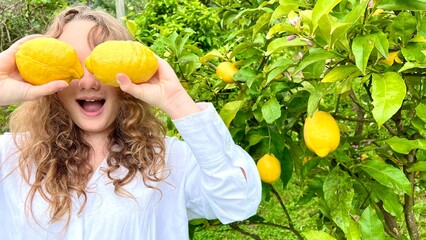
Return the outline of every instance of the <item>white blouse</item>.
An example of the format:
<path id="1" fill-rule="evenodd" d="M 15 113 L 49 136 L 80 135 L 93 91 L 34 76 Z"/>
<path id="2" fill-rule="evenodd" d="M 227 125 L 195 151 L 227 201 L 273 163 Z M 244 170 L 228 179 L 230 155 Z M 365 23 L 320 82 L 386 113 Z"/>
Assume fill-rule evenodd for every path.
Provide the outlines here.
<path id="1" fill-rule="evenodd" d="M 17 168 L 19 154 L 10 133 L 6 133 L 0 136 L 0 238 L 6 240 L 84 240 L 102 240 L 106 239 L 119 240 L 151 239 L 155 240 L 188 239 L 188 220 L 197 218 L 218 219 L 224 224 L 245 219 L 255 214 L 261 199 L 261 182 L 254 162 L 248 154 L 234 143 L 228 130 L 211 103 L 201 103 L 202 112 L 174 121 L 175 125 L 185 142 L 173 137 L 166 137 L 166 165 L 169 175 L 165 181 L 154 184 L 160 191 L 144 186 L 140 174 L 125 187 L 135 198 L 119 196 L 114 193 L 114 187 L 102 169 L 107 166 L 105 159 L 92 176 L 87 187 L 87 202 L 83 211 L 79 213 L 83 198 L 76 195 L 73 196 L 73 207 L 68 228 L 64 229 L 64 221 L 50 222 L 50 215 L 47 203 L 37 194 L 33 202 L 34 218 L 25 209 L 29 186 L 23 180 Z M 119 169 L 118 176 L 125 173 L 127 169 Z"/>

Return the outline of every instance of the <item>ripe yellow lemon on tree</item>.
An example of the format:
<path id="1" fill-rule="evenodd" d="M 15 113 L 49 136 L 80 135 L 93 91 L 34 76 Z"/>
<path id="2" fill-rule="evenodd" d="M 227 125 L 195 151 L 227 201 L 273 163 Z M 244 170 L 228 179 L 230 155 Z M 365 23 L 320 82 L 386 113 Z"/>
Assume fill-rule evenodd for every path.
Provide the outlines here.
<path id="1" fill-rule="evenodd" d="M 238 72 L 238 69 L 233 63 L 229 62 L 221 62 L 216 68 L 216 72 L 222 80 L 223 82 L 228 83 L 233 83 L 236 81 L 233 79 L 233 75 L 237 72 Z"/>
<path id="2" fill-rule="evenodd" d="M 273 183 L 279 179 L 281 174 L 281 168 L 280 161 L 274 156 L 270 154 L 265 154 L 263 157 L 258 160 L 257 165 L 258 171 L 260 175 L 260 177 L 263 182 L 272 184 Z"/>
<path id="3" fill-rule="evenodd" d="M 15 54 L 16 64 L 22 78 L 33 85 L 39 85 L 47 83 L 53 80 L 64 80 L 68 82 L 74 79 L 82 78 L 84 73 L 82 65 L 74 48 L 69 44 L 53 38 L 37 38 L 29 40 L 19 46 L 17 53 Z"/>
<path id="4" fill-rule="evenodd" d="M 336 121 L 329 113 L 322 111 L 316 111 L 312 117 L 307 117 L 304 124 L 304 138 L 306 146 L 320 157 L 324 157 L 337 148 L 340 142 L 340 131 Z"/>
<path id="5" fill-rule="evenodd" d="M 115 87 L 119 86 L 116 80 L 116 75 L 119 73 L 124 73 L 135 83 L 140 83 L 147 82 L 156 72 L 158 68 L 158 60 L 154 53 L 150 49 L 150 48 L 137 41 L 129 41 L 111 40 L 100 44 L 95 47 L 89 57 L 87 57 L 84 63 L 89 72 L 90 72 L 100 81 L 104 83 Z"/>

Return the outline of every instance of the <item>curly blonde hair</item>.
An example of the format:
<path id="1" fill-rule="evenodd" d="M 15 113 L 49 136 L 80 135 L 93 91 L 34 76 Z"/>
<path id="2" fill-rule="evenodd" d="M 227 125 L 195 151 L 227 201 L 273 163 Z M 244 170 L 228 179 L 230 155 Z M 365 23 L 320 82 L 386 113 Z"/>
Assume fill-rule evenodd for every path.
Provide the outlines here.
<path id="1" fill-rule="evenodd" d="M 19 161 L 19 168 L 24 179 L 31 187 L 27 199 L 27 203 L 33 217 L 32 204 L 35 194 L 39 193 L 50 206 L 51 222 L 66 218 L 68 226 L 71 214 L 72 202 L 71 193 L 75 192 L 79 195 L 84 197 L 84 204 L 78 211 L 82 211 L 87 201 L 86 186 L 94 170 L 90 165 L 88 160 L 92 147 L 84 140 L 82 130 L 75 124 L 59 100 L 56 94 L 23 103 L 12 113 L 10 121 L 10 128 L 21 153 Z M 116 120 L 114 129 L 109 136 L 109 146 L 110 152 L 106 160 L 108 167 L 105 171 L 115 187 L 116 194 L 129 196 L 122 187 L 128 183 L 140 172 L 146 186 L 151 187 L 150 183 L 164 180 L 164 176 L 158 175 L 165 168 L 165 146 L 164 137 L 166 133 L 164 125 L 152 112 L 150 106 L 126 93 L 122 92 L 119 113 Z M 46 34 L 57 39 L 61 35 L 64 25 L 73 20 L 89 20 L 96 23 L 88 38 L 89 44 L 93 47 L 107 40 L 132 40 L 131 34 L 113 17 L 105 12 L 93 10 L 84 6 L 69 7 L 57 15 Z M 122 178 L 114 178 L 112 173 L 121 167 L 125 167 L 129 172 Z"/>

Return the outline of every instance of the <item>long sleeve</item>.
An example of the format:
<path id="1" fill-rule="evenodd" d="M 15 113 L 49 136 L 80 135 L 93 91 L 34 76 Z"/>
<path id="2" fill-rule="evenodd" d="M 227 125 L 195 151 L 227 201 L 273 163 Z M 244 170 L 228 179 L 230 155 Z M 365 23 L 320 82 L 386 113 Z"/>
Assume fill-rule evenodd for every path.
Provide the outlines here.
<path id="1" fill-rule="evenodd" d="M 242 148 L 235 144 L 228 130 L 211 103 L 199 103 L 200 107 L 204 111 L 173 121 L 176 127 L 186 143 L 189 147 L 191 153 L 189 157 L 195 158 L 195 164 L 187 166 L 185 187 L 186 203 L 188 211 L 189 219 L 202 217 L 210 219 L 216 218 L 225 224 L 231 222 L 245 219 L 255 214 L 261 200 L 261 181 L 254 161 Z"/>

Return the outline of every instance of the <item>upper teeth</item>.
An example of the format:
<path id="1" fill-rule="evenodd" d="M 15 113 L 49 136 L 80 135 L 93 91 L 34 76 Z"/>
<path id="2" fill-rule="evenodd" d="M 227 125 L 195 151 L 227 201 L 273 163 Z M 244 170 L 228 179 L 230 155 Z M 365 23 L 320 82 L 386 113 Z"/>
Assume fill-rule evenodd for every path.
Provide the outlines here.
<path id="1" fill-rule="evenodd" d="M 86 100 L 84 101 L 93 102 L 97 100 L 95 100 Z"/>

